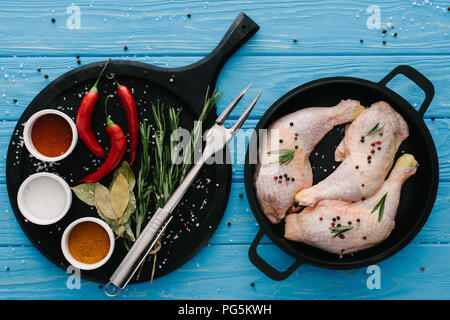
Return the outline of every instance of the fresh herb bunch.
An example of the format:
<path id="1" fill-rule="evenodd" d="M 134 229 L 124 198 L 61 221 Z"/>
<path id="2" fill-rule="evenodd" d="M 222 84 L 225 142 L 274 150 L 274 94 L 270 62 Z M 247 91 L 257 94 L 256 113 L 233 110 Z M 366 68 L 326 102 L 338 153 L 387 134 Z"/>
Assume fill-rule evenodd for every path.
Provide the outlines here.
<path id="1" fill-rule="evenodd" d="M 179 128 L 180 116 L 182 109 L 170 106 L 167 108 L 164 103 L 158 102 L 152 105 L 152 112 L 155 123 L 155 127 L 154 134 L 155 138 L 154 161 L 154 166 L 152 169 L 149 152 L 149 148 L 151 132 L 151 126 L 145 120 L 140 126 L 140 134 L 142 147 L 141 162 L 141 166 L 137 180 L 137 205 L 135 217 L 136 229 L 136 239 L 139 235 L 149 214 L 148 204 L 153 197 L 157 208 L 163 207 L 177 186 L 181 183 L 188 172 L 193 162 L 194 151 L 199 143 L 201 148 L 201 137 L 202 123 L 222 96 L 215 89 L 210 97 L 208 88 L 206 94 L 202 111 L 190 135 L 190 140 L 186 147 L 181 164 L 172 160 L 176 159 L 179 154 L 178 146 L 181 138 L 176 132 Z M 159 250 L 154 250 L 155 259 L 152 267 L 155 268 L 156 253 Z M 167 144 L 166 135 L 170 133 L 171 138 Z M 167 127 L 165 112 L 166 108 L 168 117 L 167 118 L 168 125 Z M 149 182 L 152 175 L 152 183 Z"/>

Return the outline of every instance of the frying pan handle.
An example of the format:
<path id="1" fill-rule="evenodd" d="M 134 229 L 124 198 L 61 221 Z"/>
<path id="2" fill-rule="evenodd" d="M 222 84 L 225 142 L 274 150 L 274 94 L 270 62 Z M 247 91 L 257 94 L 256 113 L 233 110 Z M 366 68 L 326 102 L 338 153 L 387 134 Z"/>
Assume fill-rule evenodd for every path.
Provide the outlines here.
<path id="1" fill-rule="evenodd" d="M 264 232 L 260 229 L 254 240 L 251 245 L 249 251 L 249 258 L 253 265 L 254 265 L 261 271 L 270 278 L 277 281 L 283 280 L 290 276 L 304 261 L 297 260 L 288 268 L 284 271 L 279 271 L 269 264 L 259 256 L 256 249 L 259 244 L 261 239 L 264 234 Z"/>
<path id="2" fill-rule="evenodd" d="M 423 102 L 418 111 L 418 114 L 423 117 L 431 102 L 434 96 L 434 87 L 432 83 L 426 77 L 413 67 L 406 65 L 400 65 L 394 69 L 379 82 L 380 85 L 386 86 L 387 83 L 392 80 L 393 77 L 400 74 L 404 75 L 415 83 L 423 90 L 425 94 L 425 98 Z"/>

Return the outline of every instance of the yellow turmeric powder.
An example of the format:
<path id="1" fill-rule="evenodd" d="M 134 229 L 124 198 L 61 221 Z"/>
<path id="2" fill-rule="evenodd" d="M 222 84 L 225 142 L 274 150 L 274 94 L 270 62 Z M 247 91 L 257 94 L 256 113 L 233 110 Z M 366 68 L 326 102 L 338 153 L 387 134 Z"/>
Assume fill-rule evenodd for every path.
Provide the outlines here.
<path id="1" fill-rule="evenodd" d="M 75 226 L 70 233 L 68 241 L 68 245 L 69 251 L 73 258 L 83 263 L 90 264 L 96 263 L 105 258 L 109 251 L 110 247 L 110 240 L 107 232 L 99 224 L 89 221 L 85 221 Z"/>

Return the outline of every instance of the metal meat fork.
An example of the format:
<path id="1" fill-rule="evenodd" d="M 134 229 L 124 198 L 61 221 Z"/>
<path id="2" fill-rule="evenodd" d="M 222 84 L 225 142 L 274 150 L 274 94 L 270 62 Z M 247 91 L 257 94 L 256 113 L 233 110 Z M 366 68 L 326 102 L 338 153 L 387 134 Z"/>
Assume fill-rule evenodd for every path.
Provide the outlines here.
<path id="1" fill-rule="evenodd" d="M 116 296 L 128 283 L 138 268 L 149 253 L 172 219 L 172 212 L 196 177 L 205 162 L 213 156 L 217 152 L 223 149 L 226 145 L 236 134 L 242 126 L 258 100 L 262 92 L 260 92 L 236 122 L 230 129 L 225 128 L 223 124 L 229 115 L 247 91 L 251 85 L 250 83 L 227 107 L 216 120 L 214 125 L 209 129 L 206 135 L 206 144 L 199 162 L 197 161 L 163 207 L 158 209 L 146 226 L 139 237 L 121 263 L 114 272 L 105 288 L 106 294 L 110 296 Z M 116 287 L 114 293 L 109 291 L 114 286 Z"/>

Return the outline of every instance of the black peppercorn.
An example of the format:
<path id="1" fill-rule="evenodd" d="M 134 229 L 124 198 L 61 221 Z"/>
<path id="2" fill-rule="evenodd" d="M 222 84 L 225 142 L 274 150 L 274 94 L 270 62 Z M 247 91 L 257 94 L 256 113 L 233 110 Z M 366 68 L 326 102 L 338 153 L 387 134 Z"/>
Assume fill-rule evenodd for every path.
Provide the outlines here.
<path id="1" fill-rule="evenodd" d="M 187 17 L 190 18 L 191 17 L 191 13 L 187 13 Z"/>
<path id="2" fill-rule="evenodd" d="M 47 80 L 48 76 L 46 73 L 44 76 Z"/>
<path id="3" fill-rule="evenodd" d="M 55 18 L 53 18 L 50 20 L 54 23 L 55 22 Z"/>
<path id="4" fill-rule="evenodd" d="M 292 122 L 290 122 L 290 126 L 293 126 L 295 124 Z"/>
<path id="5" fill-rule="evenodd" d="M 281 143 L 283 143 L 283 140 L 281 139 L 278 141 Z"/>
<path id="6" fill-rule="evenodd" d="M 355 221 L 360 222 L 360 219 L 359 218 Z"/>
<path id="7" fill-rule="evenodd" d="M 243 198 L 243 193 L 240 193 L 239 196 L 241 198 Z"/>
<path id="8" fill-rule="evenodd" d="M 17 103 L 17 99 L 13 99 L 13 102 L 16 103 Z"/>

